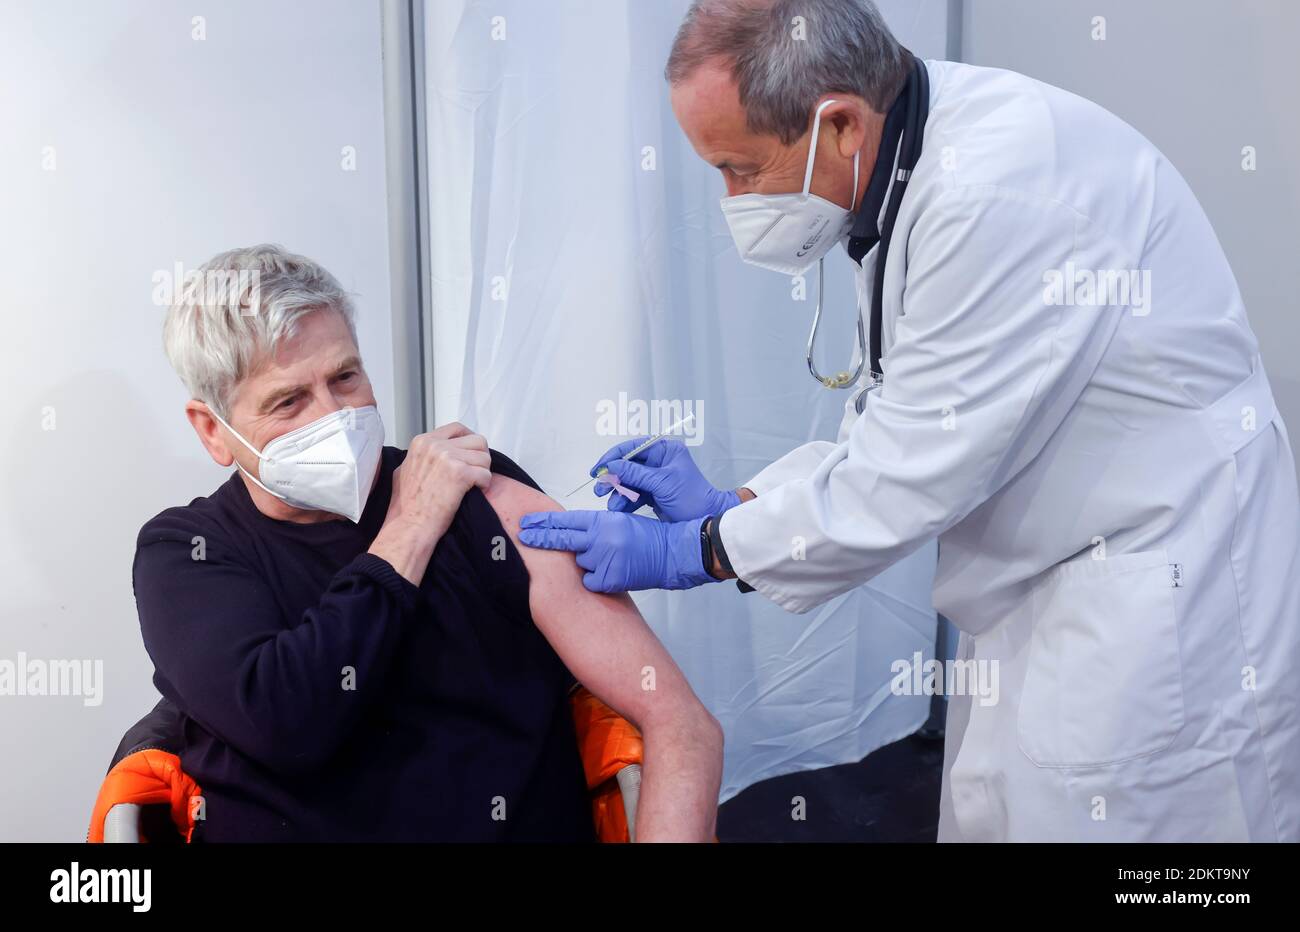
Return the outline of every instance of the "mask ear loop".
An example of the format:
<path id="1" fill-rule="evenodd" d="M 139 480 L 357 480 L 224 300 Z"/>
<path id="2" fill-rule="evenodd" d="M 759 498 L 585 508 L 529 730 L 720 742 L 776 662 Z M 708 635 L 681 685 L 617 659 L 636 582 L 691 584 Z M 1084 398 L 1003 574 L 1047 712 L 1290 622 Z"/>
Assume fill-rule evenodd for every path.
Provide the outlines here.
<path id="1" fill-rule="evenodd" d="M 215 410 L 208 406 L 209 413 L 245 446 L 251 452 L 261 461 L 270 459 L 255 448 L 226 422 Z M 278 499 L 285 500 L 284 496 L 268 488 L 260 480 L 245 469 L 236 460 L 235 464 L 239 470 L 260 488 L 264 491 Z"/>
<path id="2" fill-rule="evenodd" d="M 813 171 L 822 111 L 831 104 L 835 103 L 836 99 L 828 99 L 820 104 L 815 112 L 811 136 L 810 148 L 808 156 L 802 194 L 807 195 L 810 191 L 810 184 Z M 860 151 L 854 153 L 854 179 L 848 211 L 852 212 L 857 199 L 858 191 L 860 160 Z"/>
<path id="3" fill-rule="evenodd" d="M 851 193 L 851 200 L 849 210 L 852 213 L 857 202 L 859 178 L 860 150 L 854 154 L 854 172 L 853 187 Z"/>

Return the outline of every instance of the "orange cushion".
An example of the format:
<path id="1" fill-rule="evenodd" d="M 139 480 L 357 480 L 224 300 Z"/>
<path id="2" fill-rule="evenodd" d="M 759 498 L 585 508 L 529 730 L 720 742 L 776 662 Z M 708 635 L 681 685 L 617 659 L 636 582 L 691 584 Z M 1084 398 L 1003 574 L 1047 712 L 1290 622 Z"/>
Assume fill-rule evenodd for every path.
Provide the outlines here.
<path id="1" fill-rule="evenodd" d="M 593 817 L 598 839 L 602 842 L 629 842 L 630 838 L 622 796 L 615 777 L 624 766 L 643 763 L 643 741 L 640 732 L 629 722 L 584 687 L 580 686 L 570 695 L 578 743 L 588 787 L 591 792 Z"/>
<path id="2" fill-rule="evenodd" d="M 115 765 L 102 783 L 93 811 L 87 841 L 93 843 L 103 843 L 105 818 L 112 807 L 124 803 L 144 805 L 161 803 L 168 805 L 172 821 L 187 843 L 193 834 L 194 824 L 190 800 L 202 794 L 198 784 L 183 772 L 177 755 L 158 749 L 145 749 L 128 755 Z"/>

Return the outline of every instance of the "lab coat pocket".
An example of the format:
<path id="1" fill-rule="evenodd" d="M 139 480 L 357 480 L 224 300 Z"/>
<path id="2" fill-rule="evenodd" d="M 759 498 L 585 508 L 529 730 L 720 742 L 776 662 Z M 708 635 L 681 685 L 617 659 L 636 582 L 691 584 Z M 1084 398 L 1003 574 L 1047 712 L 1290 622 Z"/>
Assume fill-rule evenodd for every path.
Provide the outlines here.
<path id="1" fill-rule="evenodd" d="M 1184 713 L 1180 658 L 1171 569 L 1164 549 L 1098 559 L 1088 556 L 1058 565 L 1033 591 L 1033 623 L 1024 688 L 1016 722 L 1021 751 L 1039 767 L 1068 768 L 1099 767 L 1153 754 L 1169 747 L 1182 726 Z"/>

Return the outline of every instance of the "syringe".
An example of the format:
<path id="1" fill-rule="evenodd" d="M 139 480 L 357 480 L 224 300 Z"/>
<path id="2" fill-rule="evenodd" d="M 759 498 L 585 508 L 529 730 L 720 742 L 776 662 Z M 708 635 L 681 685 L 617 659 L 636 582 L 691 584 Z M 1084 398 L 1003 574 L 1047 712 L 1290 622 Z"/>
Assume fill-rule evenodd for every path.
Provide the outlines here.
<path id="1" fill-rule="evenodd" d="M 651 437 L 624 455 L 621 459 L 629 460 L 682 427 L 694 418 L 693 411 L 663 431 Z M 608 472 L 608 467 L 602 466 L 594 477 L 590 478 L 568 495 L 570 497 L 597 480 Z"/>

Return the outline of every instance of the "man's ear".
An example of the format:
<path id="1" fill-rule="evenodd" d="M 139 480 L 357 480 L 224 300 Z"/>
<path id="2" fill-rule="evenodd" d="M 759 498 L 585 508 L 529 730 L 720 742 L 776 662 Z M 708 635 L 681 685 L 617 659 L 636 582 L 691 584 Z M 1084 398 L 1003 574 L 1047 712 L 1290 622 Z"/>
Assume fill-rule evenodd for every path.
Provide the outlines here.
<path id="1" fill-rule="evenodd" d="M 883 118 L 877 114 L 862 100 L 854 96 L 847 96 L 842 100 L 837 98 L 837 102 L 831 105 L 823 115 L 823 121 L 829 120 L 836 133 L 835 145 L 839 154 L 845 158 L 852 158 L 854 154 L 862 150 L 872 129 L 883 124 Z"/>
<path id="2" fill-rule="evenodd" d="M 205 403 L 197 400 L 191 400 L 185 404 L 185 413 L 200 441 L 213 459 L 219 466 L 228 467 L 234 462 L 234 457 L 226 445 L 222 435 L 221 426 Z"/>

